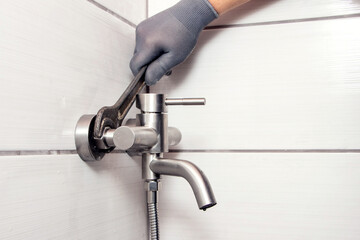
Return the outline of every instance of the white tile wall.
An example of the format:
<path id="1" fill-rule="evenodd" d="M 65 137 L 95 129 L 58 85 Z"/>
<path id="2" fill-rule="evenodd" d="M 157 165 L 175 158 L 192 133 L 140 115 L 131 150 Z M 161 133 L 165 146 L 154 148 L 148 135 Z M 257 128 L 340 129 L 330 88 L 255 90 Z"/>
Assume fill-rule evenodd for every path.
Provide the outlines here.
<path id="1" fill-rule="evenodd" d="M 165 239 L 180 240 L 197 239 L 216 240 L 220 239 L 225 240 L 243 239 L 250 240 L 266 240 L 270 239 L 285 240 L 291 239 L 342 240 L 359 240 L 360 230 L 359 226 L 360 220 L 360 154 L 323 154 L 315 153 L 283 154 L 257 153 L 252 154 L 230 153 L 182 153 L 180 154 L 168 154 L 167 157 L 190 160 L 198 165 L 208 177 L 212 185 L 218 204 L 204 212 L 197 209 L 197 205 L 191 189 L 186 181 L 175 177 L 163 177 L 159 203 L 160 209 L 160 223 L 161 237 Z"/>
<path id="2" fill-rule="evenodd" d="M 2 115 L 0 122 L 2 135 L 12 137 L 2 138 L 0 150 L 74 149 L 73 133 L 76 122 L 82 114 L 95 113 L 104 105 L 111 105 L 116 101 L 132 78 L 132 74 L 128 66 L 134 47 L 134 28 L 86 1 L 80 0 L 76 1 L 68 0 L 58 2 L 42 0 L 27 2 L 18 0 L 1 2 L 0 11 L 0 22 L 5 23 L 0 26 L 0 79 L 3 89 L 0 99 L 0 107 Z"/>
<path id="3" fill-rule="evenodd" d="M 240 24 L 264 22 L 301 19 L 308 18 L 315 18 L 327 16 L 336 16 L 350 14 L 360 14 L 360 1 L 356 0 L 349 1 L 339 0 L 310 0 L 306 1 L 290 0 L 253 0 L 236 9 L 225 14 L 210 24 L 211 25 Z M 173 5 L 179 1 L 177 0 L 149 0 L 149 17 Z"/>
<path id="4" fill-rule="evenodd" d="M 128 64 L 134 48 L 134 28 L 114 16 L 88 1 L 78 0 L 51 1 L 39 0 L 28 2 L 16 0 L 0 2 L 0 80 L 2 87 L 0 98 L 1 117 L 0 121 L 2 137 L 0 151 L 0 155 L 7 155 L 6 151 L 15 151 L 30 150 L 26 154 L 54 150 L 70 150 L 75 149 L 73 135 L 75 125 L 81 114 L 96 113 L 101 106 L 113 104 L 127 86 L 132 77 Z M 113 154 L 96 163 L 84 163 L 77 155 L 65 154 L 71 151 L 62 151 L 61 155 L 1 156 L 0 185 L 2 192 L 0 200 L 0 239 L 147 239 L 145 198 L 141 176 L 141 163 L 139 158 L 131 158 L 126 154 Z M 129 1 L 127 5 L 136 4 Z"/>
<path id="5" fill-rule="evenodd" d="M 95 2 L 99 3 L 105 7 L 116 13 L 122 17 L 126 18 L 126 19 L 135 24 L 139 23 L 146 18 L 147 10 L 147 1 L 145 0 L 95 0 Z"/>
<path id="6" fill-rule="evenodd" d="M 207 105 L 203 107 L 169 107 L 170 124 L 179 128 L 184 136 L 178 148 L 182 153 L 171 153 L 166 156 L 189 160 L 198 165 L 209 178 L 217 198 L 218 204 L 204 213 L 198 210 L 194 196 L 187 182 L 174 177 L 163 177 L 163 188 L 160 194 L 160 226 L 162 238 L 175 240 L 196 239 L 235 239 L 258 240 L 278 239 L 354 240 L 359 238 L 360 208 L 360 174 L 360 153 L 343 153 L 350 149 L 360 149 L 360 106 L 360 72 L 359 63 L 360 19 L 349 14 L 360 15 L 360 1 L 254 1 L 224 16 L 211 25 L 259 23 L 266 22 L 257 26 L 239 27 L 204 31 L 195 50 L 185 63 L 175 68 L 172 75 L 165 78 L 151 90 L 155 92 L 164 92 L 174 97 L 207 97 Z M 177 1 L 149 1 L 150 16 L 172 5 Z M 298 149 L 290 153 L 282 153 L 265 149 Z M 258 149 L 253 153 L 239 153 L 245 149 Z M 314 149 L 316 153 L 305 153 L 303 149 Z M 268 24 L 272 21 L 281 21 L 285 24 Z M 201 153 L 186 152 L 193 148 Z M 319 149 L 333 150 L 320 153 Z M 347 18 L 335 17 L 342 15 L 348 15 Z M 291 21 L 298 19 L 297 24 Z"/>
<path id="7" fill-rule="evenodd" d="M 187 62 L 176 69 L 168 81 L 158 84 L 154 90 L 168 93 L 172 96 L 206 96 L 209 104 L 204 107 L 170 107 L 170 124 L 179 127 L 184 135 L 180 149 L 243 149 L 326 148 L 341 149 L 358 148 L 360 111 L 357 103 L 359 99 L 359 43 L 358 18 L 349 19 L 207 31 L 202 35 L 197 49 Z M 128 84 L 132 76 L 128 66 L 134 47 L 134 28 L 88 1 L 76 0 L 51 1 L 37 0 L 30 2 L 15 0 L 0 2 L 0 62 L 0 79 L 3 89 L 0 99 L 2 140 L 0 151 L 74 149 L 73 130 L 79 117 L 86 113 L 95 113 L 101 106 L 113 104 Z M 164 177 L 160 201 L 161 234 L 163 239 L 342 239 L 357 239 L 359 235 L 360 207 L 359 154 L 304 154 L 174 153 L 169 156 L 193 161 L 201 167 L 210 179 L 219 204 L 205 213 L 199 211 L 187 182 L 173 177 Z M 63 155 L 19 156 L 1 156 L 0 185 L 3 194 L 0 200 L 0 239 L 146 239 L 146 222 L 140 160 L 123 154 L 113 154 L 96 163 L 84 163 L 75 155 Z M 223 18 L 215 24 L 246 23 L 332 16 L 359 13 L 359 1 L 317 1 L 307 4 L 290 1 L 255 1 Z M 132 22 L 137 23 L 145 17 L 146 1 L 100 1 L 99 3 Z M 172 5 L 172 1 L 150 1 L 150 14 Z"/>
<path id="8" fill-rule="evenodd" d="M 22 156 L 0 157 L 1 168 L 0 173 L 0 186 L 2 194 L 0 200 L 0 239 L 14 240 L 19 239 L 106 239 L 110 240 L 119 239 L 146 239 L 146 222 L 145 197 L 141 175 L 141 158 L 131 158 L 124 154 L 114 154 L 104 158 L 101 162 L 91 163 L 85 163 L 76 155 L 38 156 Z"/>
<path id="9" fill-rule="evenodd" d="M 179 128 L 183 134 L 183 139 L 178 148 L 184 149 L 360 149 L 360 70 L 359 66 L 360 52 L 359 44 L 360 40 L 360 17 L 343 19 L 263 26 L 232 28 L 217 30 L 207 30 L 202 33 L 196 49 L 186 62 L 175 68 L 172 75 L 164 78 L 151 90 L 155 92 L 164 92 L 173 97 L 207 97 L 207 105 L 199 107 L 169 107 L 169 120 L 171 125 Z"/>

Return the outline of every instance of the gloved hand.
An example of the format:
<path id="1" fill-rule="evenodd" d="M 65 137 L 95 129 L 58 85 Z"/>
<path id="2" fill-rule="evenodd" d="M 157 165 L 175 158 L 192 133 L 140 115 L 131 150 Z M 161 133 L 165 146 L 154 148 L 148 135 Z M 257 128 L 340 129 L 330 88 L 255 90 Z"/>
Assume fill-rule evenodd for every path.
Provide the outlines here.
<path id="1" fill-rule="evenodd" d="M 175 66 L 184 61 L 194 48 L 198 38 L 199 34 L 203 29 L 207 25 L 218 16 L 216 12 L 207 0 L 182 0 L 172 7 L 140 23 L 136 29 L 136 45 L 133 58 L 131 59 L 130 68 L 135 76 L 143 66 L 148 65 L 145 77 L 146 85 L 154 85 L 161 77 Z"/>

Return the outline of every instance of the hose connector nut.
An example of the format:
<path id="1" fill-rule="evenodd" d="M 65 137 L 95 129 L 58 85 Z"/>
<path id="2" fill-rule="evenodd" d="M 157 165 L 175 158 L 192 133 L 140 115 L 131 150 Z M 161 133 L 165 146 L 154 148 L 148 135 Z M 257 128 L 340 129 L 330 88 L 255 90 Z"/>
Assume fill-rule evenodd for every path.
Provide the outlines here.
<path id="1" fill-rule="evenodd" d="M 154 191 L 159 191 L 161 188 L 161 183 L 160 181 L 156 181 L 152 180 L 153 181 L 149 181 L 145 182 L 145 190 L 147 191 L 156 192 Z"/>

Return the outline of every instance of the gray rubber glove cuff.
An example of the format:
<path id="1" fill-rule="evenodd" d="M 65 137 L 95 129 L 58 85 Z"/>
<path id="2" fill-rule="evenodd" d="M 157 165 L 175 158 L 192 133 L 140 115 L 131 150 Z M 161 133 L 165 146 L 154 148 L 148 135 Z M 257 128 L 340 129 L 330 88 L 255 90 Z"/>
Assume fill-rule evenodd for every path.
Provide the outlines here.
<path id="1" fill-rule="evenodd" d="M 212 21 L 218 17 L 217 13 L 210 3 L 206 0 L 182 0 L 172 7 L 168 9 L 189 31 L 196 35 L 200 32 Z"/>

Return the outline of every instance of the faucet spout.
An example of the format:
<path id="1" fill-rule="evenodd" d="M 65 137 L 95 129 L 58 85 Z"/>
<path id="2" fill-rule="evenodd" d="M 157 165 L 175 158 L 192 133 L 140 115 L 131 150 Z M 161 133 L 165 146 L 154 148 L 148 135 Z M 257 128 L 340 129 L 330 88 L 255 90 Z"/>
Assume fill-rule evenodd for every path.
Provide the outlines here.
<path id="1" fill-rule="evenodd" d="M 204 211 L 208 208 L 216 205 L 216 200 L 214 195 L 209 181 L 203 172 L 194 164 L 188 161 L 183 160 L 159 158 L 150 162 L 150 168 L 154 173 L 159 174 L 175 176 L 179 176 L 184 178 L 188 181 L 191 186 L 195 196 L 199 209 L 204 210 Z"/>

